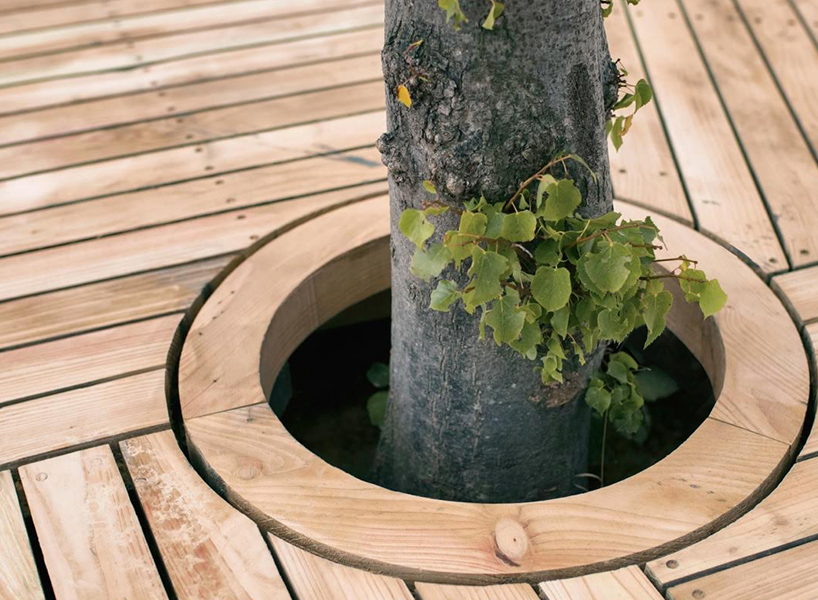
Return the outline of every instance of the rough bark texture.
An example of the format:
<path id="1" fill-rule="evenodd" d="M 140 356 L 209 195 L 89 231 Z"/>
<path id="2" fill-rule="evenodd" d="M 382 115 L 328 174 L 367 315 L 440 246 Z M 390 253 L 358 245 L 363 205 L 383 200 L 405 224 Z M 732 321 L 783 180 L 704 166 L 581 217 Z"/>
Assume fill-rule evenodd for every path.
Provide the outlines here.
<path id="1" fill-rule="evenodd" d="M 387 91 L 388 131 L 378 142 L 389 172 L 393 233 L 404 208 L 419 207 L 430 197 L 422 190 L 422 180 L 433 180 L 444 201 L 456 204 L 482 193 L 491 201 L 507 200 L 521 183 L 561 150 L 580 154 L 600 176 L 597 184 L 579 167 L 570 172 L 584 194 L 582 213 L 591 217 L 611 210 L 611 191 L 604 123 L 607 110 L 616 100 L 616 69 L 610 60 L 598 0 L 540 0 L 533 2 L 507 0 L 505 13 L 490 32 L 479 27 L 491 7 L 488 1 L 460 0 L 470 22 L 456 32 L 434 0 L 386 0 L 386 37 L 383 60 Z M 444 315 L 428 309 L 430 286 L 408 272 L 414 247 L 400 235 L 392 235 L 393 308 L 391 396 L 378 457 L 379 478 L 385 485 L 411 493 L 464 501 L 526 501 L 575 493 L 574 478 L 586 465 L 589 413 L 580 395 L 602 354 L 597 352 L 586 367 L 566 365 L 566 384 L 544 387 L 531 362 L 505 347 L 478 340 L 477 319 L 458 309 Z M 414 101 L 410 110 L 396 101 L 395 89 L 405 83 Z M 457 218 L 452 215 L 438 220 L 438 233 L 457 227 Z M 422 38 L 423 44 L 407 53 L 406 48 Z"/>

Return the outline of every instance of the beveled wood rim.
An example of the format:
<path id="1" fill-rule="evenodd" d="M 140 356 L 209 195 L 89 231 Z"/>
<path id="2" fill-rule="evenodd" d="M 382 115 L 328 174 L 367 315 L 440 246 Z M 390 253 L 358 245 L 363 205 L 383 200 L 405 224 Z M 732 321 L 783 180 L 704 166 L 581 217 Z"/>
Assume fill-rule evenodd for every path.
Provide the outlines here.
<path id="1" fill-rule="evenodd" d="M 307 222 L 267 244 L 228 275 L 196 316 L 182 351 L 178 381 L 181 409 L 192 458 L 213 486 L 264 528 L 307 549 L 355 566 L 410 579 L 449 583 L 490 583 L 500 581 L 533 581 L 584 574 L 648 560 L 692 543 L 735 519 L 765 495 L 791 462 L 806 414 L 809 386 L 808 366 L 800 336 L 782 304 L 750 268 L 717 243 L 668 218 L 653 215 L 673 253 L 695 254 L 711 277 L 718 277 L 731 299 L 716 320 L 702 321 L 697 308 L 678 300 L 669 325 L 707 369 L 717 395 L 716 407 L 699 429 L 671 455 L 637 475 L 603 489 L 567 498 L 520 504 L 475 504 L 440 501 L 393 492 L 357 479 L 323 462 L 292 438 L 265 402 L 276 374 L 295 347 L 317 327 L 343 309 L 389 286 L 388 203 L 384 197 L 353 204 Z M 617 208 L 630 217 L 644 217 L 648 211 L 622 203 Z"/>

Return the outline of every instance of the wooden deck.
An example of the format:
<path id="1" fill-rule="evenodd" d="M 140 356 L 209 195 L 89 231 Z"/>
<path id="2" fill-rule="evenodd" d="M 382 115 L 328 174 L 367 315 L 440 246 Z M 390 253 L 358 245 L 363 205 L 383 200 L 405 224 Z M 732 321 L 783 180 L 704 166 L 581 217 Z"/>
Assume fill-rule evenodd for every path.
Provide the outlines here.
<path id="1" fill-rule="evenodd" d="M 708 538 L 647 563 L 572 579 L 480 587 L 411 582 L 331 562 L 266 533 L 214 491 L 193 468 L 171 429 L 166 364 L 180 350 L 179 327 L 186 313 L 222 270 L 258 244 L 326 211 L 384 193 L 386 173 L 372 144 L 385 127 L 379 55 L 382 38 L 383 0 L 0 0 L 0 600 L 67 599 L 528 600 L 815 599 L 818 594 L 818 432 L 806 431 L 794 463 L 756 507 Z M 613 12 L 610 45 L 635 77 L 649 76 L 656 94 L 612 162 L 616 196 L 694 227 L 740 256 L 788 307 L 811 357 L 818 325 L 818 0 L 644 0 L 638 7 Z"/>

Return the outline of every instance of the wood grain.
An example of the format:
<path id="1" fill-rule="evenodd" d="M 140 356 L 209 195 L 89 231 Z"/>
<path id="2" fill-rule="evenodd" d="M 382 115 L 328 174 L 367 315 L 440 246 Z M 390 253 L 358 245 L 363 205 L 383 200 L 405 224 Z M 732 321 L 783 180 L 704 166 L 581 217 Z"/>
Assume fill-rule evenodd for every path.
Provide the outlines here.
<path id="1" fill-rule="evenodd" d="M 669 588 L 667 595 L 668 600 L 696 600 L 700 598 L 711 598 L 735 600 L 755 600 L 761 598 L 765 600 L 814 600 L 818 586 L 818 570 L 815 559 L 818 554 L 818 543 L 814 542 L 765 557 L 698 579 Z"/>
<path id="2" fill-rule="evenodd" d="M 546 600 L 662 600 L 662 596 L 637 566 L 623 569 L 600 573 L 572 579 L 552 581 L 540 584 L 540 590 L 545 596 Z"/>
<path id="3" fill-rule="evenodd" d="M 281 565 L 291 585 L 299 600 L 413 600 L 413 597 L 402 580 L 382 576 L 334 563 L 299 549 L 271 535 L 269 537 Z"/>
<path id="4" fill-rule="evenodd" d="M 3 366 L 0 372 L 0 404 L 32 396 L 115 377 L 141 370 L 158 368 L 164 366 L 171 341 L 181 318 L 178 313 L 164 317 L 153 319 L 12 350 L 0 354 Z"/>
<path id="5" fill-rule="evenodd" d="M 653 578 L 664 586 L 673 585 L 675 581 L 749 557 L 768 552 L 780 547 L 818 534 L 818 503 L 814 491 L 818 485 L 818 460 L 810 459 L 795 464 L 775 490 L 754 508 L 735 522 L 706 539 L 674 553 L 648 563 L 647 568 Z"/>
<path id="6" fill-rule="evenodd" d="M 792 306 L 803 322 L 809 322 L 818 319 L 818 267 L 811 267 L 776 276 L 772 281 L 772 287 L 780 292 Z"/>
<path id="7" fill-rule="evenodd" d="M 261 133 L 257 133 L 126 157 L 0 182 L 0 215 L 37 209 L 85 199 L 134 191 L 192 179 L 218 176 L 226 172 L 306 158 L 316 155 L 373 145 L 385 127 L 385 114 L 381 111 L 356 116 L 333 119 Z M 163 189 L 151 191 L 162 196 L 170 191 Z"/>
<path id="8" fill-rule="evenodd" d="M 420 600 L 539 600 L 539 597 L 529 584 L 510 584 L 480 587 L 472 586 L 457 586 L 433 584 L 417 582 L 416 587 Z"/>
<path id="9" fill-rule="evenodd" d="M 204 483 L 181 452 L 171 430 L 120 442 L 125 461 L 176 593 L 179 600 L 290 600 L 289 595 L 268 549 L 256 525 L 228 504 Z"/>
<path id="10" fill-rule="evenodd" d="M 0 538 L 2 542 L 0 546 L 0 600 L 44 600 L 44 596 L 33 557 L 30 544 L 18 501 L 14 482 L 9 471 L 1 471 L 0 476 Z"/>
<path id="11" fill-rule="evenodd" d="M 167 598 L 151 555 L 109 447 L 102 446 L 28 465 L 19 470 L 54 591 L 58 600 L 107 600 L 111 598 L 126 598 L 130 600 L 155 600 Z"/>
<path id="12" fill-rule="evenodd" d="M 690 33 L 673 0 L 662 0 L 650 4 L 640 5 L 629 10 L 665 123 L 701 229 L 728 242 L 750 258 L 766 273 L 786 269 L 787 262 L 749 169 Z"/>
<path id="13" fill-rule="evenodd" d="M 610 143 L 609 154 L 611 165 L 611 175 L 615 196 L 619 199 L 649 206 L 654 210 L 673 216 L 686 223 L 693 223 L 693 218 L 660 118 L 655 100 L 641 110 L 637 119 L 618 152 Z M 629 80 L 634 82 L 646 77 L 623 10 L 614 10 L 605 23 L 611 55 L 616 59 L 620 59 L 629 73 Z"/>
<path id="14" fill-rule="evenodd" d="M 818 166 L 794 119 L 734 5 L 728 2 L 714 3 L 709 0 L 684 0 L 692 25 L 745 150 L 752 169 L 762 189 L 792 264 L 797 267 L 815 261 L 818 256 L 818 194 Z M 766 14 L 774 11 L 770 6 L 787 2 L 764 1 Z"/>
<path id="15" fill-rule="evenodd" d="M 11 463 L 30 457 L 137 431 L 169 424 L 165 392 L 165 373 L 163 369 L 141 374 L 0 408 L 0 464 Z"/>
<path id="16" fill-rule="evenodd" d="M 801 457 L 815 456 L 818 452 L 818 418 L 813 421 L 812 429 L 800 454 Z M 813 360 L 815 360 L 815 349 L 818 348 L 818 323 L 814 323 L 806 326 L 806 332 L 811 341 L 813 354 Z"/>

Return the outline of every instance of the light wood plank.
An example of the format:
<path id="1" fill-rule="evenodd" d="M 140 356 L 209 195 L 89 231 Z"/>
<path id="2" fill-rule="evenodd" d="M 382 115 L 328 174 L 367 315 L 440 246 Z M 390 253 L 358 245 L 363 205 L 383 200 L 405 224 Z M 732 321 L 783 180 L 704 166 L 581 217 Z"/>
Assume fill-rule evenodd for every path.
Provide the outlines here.
<path id="1" fill-rule="evenodd" d="M 380 160 L 379 153 L 375 147 L 291 162 L 226 175 L 216 178 L 199 179 L 165 188 L 108 197 L 102 199 L 0 218 L 0 255 L 29 250 L 182 220 L 223 211 L 304 196 L 316 192 L 318 187 L 329 190 L 358 185 L 365 182 L 385 181 L 387 173 Z M 320 184 L 316 184 L 316 174 L 320 174 Z"/>
<path id="2" fill-rule="evenodd" d="M 61 6 L 69 9 L 90 2 L 94 2 L 99 0 L 31 0 L 31 3 L 24 0 L 6 0 L 0 8 L 0 13 L 11 13 L 19 11 L 25 11 L 42 7 L 52 7 Z"/>
<path id="3" fill-rule="evenodd" d="M 670 588 L 667 592 L 667 600 L 696 600 L 703 599 L 736 600 L 814 600 L 818 589 L 818 543 L 813 542 L 741 565 Z"/>
<path id="4" fill-rule="evenodd" d="M 801 457 L 816 457 L 818 454 L 818 419 L 815 419 L 810 433 L 800 454 Z M 815 361 L 815 352 L 818 347 L 818 323 L 814 323 L 806 326 L 806 331 L 811 341 L 813 352 L 813 357 Z"/>
<path id="5" fill-rule="evenodd" d="M 810 459 L 796 463 L 776 489 L 749 512 L 732 524 L 718 531 L 706 539 L 667 556 L 648 563 L 647 567 L 653 578 L 665 586 L 670 585 L 679 580 L 745 558 L 818 534 L 818 499 L 814 493 L 818 485 L 818 460 Z"/>
<path id="6" fill-rule="evenodd" d="M 28 465 L 19 470 L 57 600 L 108 600 L 112 598 L 126 598 L 130 600 L 155 600 L 167 597 L 109 446 L 102 446 Z"/>
<path id="7" fill-rule="evenodd" d="M 197 32 L 191 32 L 127 42 L 118 46 L 116 53 L 109 47 L 82 49 L 53 55 L 8 61 L 0 75 L 0 85 L 16 85 L 50 79 L 118 69 L 126 69 L 189 57 L 200 54 L 251 46 L 303 36 L 313 36 L 368 26 L 376 26 L 383 21 L 383 4 L 378 3 L 368 6 L 338 11 L 327 11 L 318 14 L 266 21 Z"/>
<path id="8" fill-rule="evenodd" d="M 384 113 L 380 111 L 357 116 L 330 120 L 257 134 L 253 134 L 123 158 L 0 182 L 0 215 L 41 208 L 74 201 L 162 185 L 180 181 L 218 175 L 230 171 L 292 160 L 354 148 L 373 145 L 386 126 Z M 168 191 L 163 189 L 154 192 L 161 195 Z"/>
<path id="9" fill-rule="evenodd" d="M 617 198 L 648 206 L 652 209 L 675 217 L 686 223 L 693 223 L 693 218 L 661 122 L 656 102 L 652 102 L 640 112 L 622 147 L 618 151 L 609 143 L 609 152 L 614 193 Z M 634 82 L 646 77 L 623 10 L 614 10 L 605 23 L 611 53 L 615 60 L 620 59 L 629 73 L 629 80 Z"/>
<path id="10" fill-rule="evenodd" d="M 748 167 L 692 38 L 673 0 L 659 0 L 629 9 L 646 63 L 690 197 L 702 229 L 728 242 L 753 260 L 763 272 L 772 272 L 787 268 L 787 262 Z"/>
<path id="11" fill-rule="evenodd" d="M 183 85 L 199 81 L 230 78 L 238 75 L 270 71 L 318 61 L 327 61 L 380 50 L 383 43 L 383 32 L 380 24 L 363 30 L 341 31 L 322 37 L 292 40 L 198 56 L 128 70 L 94 74 L 0 89 L 0 114 L 22 112 L 109 97 Z"/>
<path id="12" fill-rule="evenodd" d="M 0 464 L 15 462 L 27 458 L 136 431 L 168 424 L 168 412 L 165 394 L 165 370 L 157 370 L 146 373 L 0 408 Z"/>
<path id="13" fill-rule="evenodd" d="M 749 24 L 805 131 L 814 151 L 818 155 L 818 104 L 815 100 L 818 95 L 818 52 L 809 35 L 798 20 L 797 15 L 788 0 L 736 0 L 746 16 Z"/>
<path id="14" fill-rule="evenodd" d="M 362 56 L 273 71 L 168 88 L 70 105 L 12 116 L 0 117 L 0 144 L 17 143 L 43 137 L 55 136 L 152 119 L 162 119 L 170 113 L 176 115 L 243 102 L 255 101 L 343 84 L 348 84 L 380 78 L 381 74 L 380 56 L 375 52 Z M 178 127 L 185 131 L 184 139 L 200 140 L 203 132 L 191 126 L 190 122 L 184 120 Z"/>
<path id="15" fill-rule="evenodd" d="M 102 129 L 59 138 L 0 148 L 0 179 L 21 176 L 31 173 L 69 167 L 73 165 L 133 155 L 210 140 L 286 128 L 298 123 L 318 121 L 383 109 L 384 101 L 384 86 L 378 70 L 371 72 L 377 81 L 228 107 L 119 127 Z"/>
<path id="16" fill-rule="evenodd" d="M 811 267 L 776 276 L 772 281 L 773 288 L 782 293 L 804 323 L 818 319 L 818 267 Z"/>
<path id="17" fill-rule="evenodd" d="M 212 279 L 231 261 L 232 255 L 190 264 L 49 293 L 0 303 L 0 349 L 23 344 L 29 344 L 49 338 L 68 335 L 170 313 L 186 310 Z"/>
<path id="18" fill-rule="evenodd" d="M 0 361 L 4 367 L 0 371 L 0 404 L 26 397 L 84 384 L 144 369 L 158 368 L 164 365 L 172 338 L 181 319 L 181 315 L 176 314 L 168 316 L 21 348 L 0 353 Z"/>
<path id="19" fill-rule="evenodd" d="M 463 586 L 441 585 L 418 582 L 416 588 L 421 600 L 540 600 L 538 596 L 530 585 L 524 584 L 514 584 L 477 587 L 473 586 Z"/>
<path id="20" fill-rule="evenodd" d="M 171 430 L 120 442 L 125 461 L 177 596 L 181 600 L 291 600 L 286 588 L 279 574 L 274 561 L 256 525 L 223 500 L 201 479 L 181 452 Z"/>
<path id="21" fill-rule="evenodd" d="M 0 259 L 0 281 L 7 282 L 0 290 L 0 299 L 39 293 L 184 263 L 239 251 L 275 230 L 289 227 L 302 220 L 365 196 L 385 192 L 385 183 L 376 183 L 268 205 L 231 212 L 80 243 L 38 251 Z"/>
<path id="22" fill-rule="evenodd" d="M 73 49 L 173 34 L 184 31 L 222 27 L 254 21 L 268 20 L 315 11 L 337 10 L 345 5 L 337 0 L 301 0 L 298 4 L 288 3 L 281 0 L 240 0 L 226 4 L 216 4 L 197 7 L 178 7 L 156 14 L 138 15 L 112 19 L 111 9 L 106 6 L 107 2 L 96 4 L 97 10 L 101 9 L 103 19 L 95 22 L 45 29 L 39 26 L 37 31 L 9 36 L 0 36 L 0 58 L 6 59 L 31 55 L 53 53 Z M 345 3 L 355 4 L 354 0 Z"/>
<path id="23" fill-rule="evenodd" d="M 547 600 L 662 600 L 662 596 L 642 572 L 639 568 L 634 566 L 618 570 L 599 573 L 577 578 L 546 582 L 540 584 L 540 588 Z"/>
<path id="24" fill-rule="evenodd" d="M 301 550 L 270 534 L 269 538 L 275 550 L 280 563 L 289 581 L 299 600 L 414 600 L 403 581 L 340 565 Z"/>
<path id="25" fill-rule="evenodd" d="M 793 3 L 803 20 L 806 26 L 811 33 L 814 40 L 816 40 L 816 44 L 818 44 L 818 5 L 812 0 L 793 0 Z"/>
<path id="26" fill-rule="evenodd" d="M 0 542 L 0 600 L 45 600 L 32 554 L 30 545 L 11 474 L 4 470 L 0 475 Z"/>
<path id="27" fill-rule="evenodd" d="M 792 264 L 797 267 L 818 260 L 818 171 L 818 167 L 787 106 L 734 5 L 730 2 L 712 2 L 708 0 L 684 0 L 692 24 L 742 142 L 752 168 L 764 193 Z M 764 7 L 776 4 L 765 0 Z"/>

